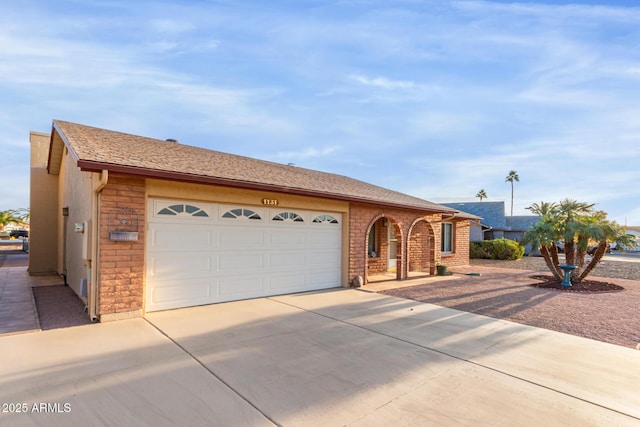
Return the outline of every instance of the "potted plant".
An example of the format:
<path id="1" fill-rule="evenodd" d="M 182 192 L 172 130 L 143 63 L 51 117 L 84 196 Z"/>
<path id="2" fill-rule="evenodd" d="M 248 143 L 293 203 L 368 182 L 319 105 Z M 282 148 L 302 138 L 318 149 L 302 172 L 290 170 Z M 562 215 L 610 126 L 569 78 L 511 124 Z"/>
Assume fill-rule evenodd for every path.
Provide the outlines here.
<path id="1" fill-rule="evenodd" d="M 440 276 L 445 276 L 447 273 L 447 266 L 443 264 L 439 263 L 437 265 L 436 263 L 437 275 Z"/>

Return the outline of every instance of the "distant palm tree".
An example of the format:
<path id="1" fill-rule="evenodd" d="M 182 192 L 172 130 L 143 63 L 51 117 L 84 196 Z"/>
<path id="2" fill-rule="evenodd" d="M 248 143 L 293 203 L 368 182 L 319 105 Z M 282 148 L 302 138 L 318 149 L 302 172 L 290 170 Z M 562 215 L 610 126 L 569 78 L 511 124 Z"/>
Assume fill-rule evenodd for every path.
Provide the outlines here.
<path id="1" fill-rule="evenodd" d="M 511 170 L 508 175 L 505 179 L 505 182 L 510 182 L 511 184 L 511 216 L 513 216 L 513 211 L 514 191 L 514 181 L 519 183 L 519 177 L 516 171 L 515 170 Z"/>
<path id="2" fill-rule="evenodd" d="M 479 198 L 482 203 L 483 198 L 488 198 L 486 191 L 483 189 L 481 189 L 476 195 L 475 197 Z"/>
<path id="3" fill-rule="evenodd" d="M 12 210 L 8 210 L 6 211 L 0 211 L 0 229 L 2 229 L 9 224 L 14 223 L 19 223 L 21 222 L 20 218 L 16 217 L 15 213 L 16 212 Z"/>
<path id="4" fill-rule="evenodd" d="M 529 206 L 524 209 L 530 210 L 534 214 L 540 216 L 544 216 L 550 213 L 557 208 L 557 204 L 554 202 L 550 202 L 552 203 L 541 201 L 540 204 L 536 203 L 533 203 Z"/>

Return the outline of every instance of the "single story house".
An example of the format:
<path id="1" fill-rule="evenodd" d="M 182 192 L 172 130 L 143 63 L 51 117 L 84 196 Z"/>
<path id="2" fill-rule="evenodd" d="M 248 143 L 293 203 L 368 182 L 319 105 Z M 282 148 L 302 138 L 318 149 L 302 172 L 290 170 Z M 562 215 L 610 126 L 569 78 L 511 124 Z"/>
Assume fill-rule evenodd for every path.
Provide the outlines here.
<path id="1" fill-rule="evenodd" d="M 435 274 L 435 264 L 468 265 L 469 225 L 476 217 L 445 206 L 343 176 L 219 152 L 182 144 L 174 140 L 159 140 L 55 120 L 50 134 L 31 132 L 31 249 L 29 259 L 29 274 L 59 273 L 76 293 L 85 300 L 93 321 L 107 321 L 140 316 L 146 312 L 272 295 L 349 286 L 358 281 L 366 285 L 371 276 L 394 271 L 396 280 L 406 279 L 410 273 Z"/>

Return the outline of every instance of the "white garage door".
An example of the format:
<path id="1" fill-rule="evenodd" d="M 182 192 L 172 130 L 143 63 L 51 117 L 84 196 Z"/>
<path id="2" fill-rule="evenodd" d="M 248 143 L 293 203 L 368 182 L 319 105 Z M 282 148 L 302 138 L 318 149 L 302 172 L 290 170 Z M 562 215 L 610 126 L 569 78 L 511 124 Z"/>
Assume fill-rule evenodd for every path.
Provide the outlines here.
<path id="1" fill-rule="evenodd" d="M 273 207 L 269 208 L 157 199 L 149 199 L 148 215 L 146 295 L 146 311 L 153 311 L 288 293 L 339 287 L 341 280 L 341 253 L 342 217 L 340 213 L 306 211 L 295 209 Z"/>

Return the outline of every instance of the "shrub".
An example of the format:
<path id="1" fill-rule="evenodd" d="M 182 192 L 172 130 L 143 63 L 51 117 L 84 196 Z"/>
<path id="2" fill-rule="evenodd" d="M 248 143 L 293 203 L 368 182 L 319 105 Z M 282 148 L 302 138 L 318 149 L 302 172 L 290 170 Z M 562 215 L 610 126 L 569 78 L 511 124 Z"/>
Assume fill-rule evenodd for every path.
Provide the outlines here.
<path id="1" fill-rule="evenodd" d="M 490 259 L 491 257 L 486 244 L 484 243 L 490 241 L 471 241 L 470 244 L 470 259 Z"/>
<path id="2" fill-rule="evenodd" d="M 524 251 L 524 247 L 512 240 L 503 238 L 499 239 L 475 242 L 470 242 L 470 258 L 476 259 L 514 260 L 522 258 Z"/>

